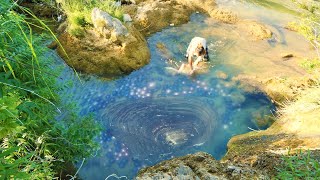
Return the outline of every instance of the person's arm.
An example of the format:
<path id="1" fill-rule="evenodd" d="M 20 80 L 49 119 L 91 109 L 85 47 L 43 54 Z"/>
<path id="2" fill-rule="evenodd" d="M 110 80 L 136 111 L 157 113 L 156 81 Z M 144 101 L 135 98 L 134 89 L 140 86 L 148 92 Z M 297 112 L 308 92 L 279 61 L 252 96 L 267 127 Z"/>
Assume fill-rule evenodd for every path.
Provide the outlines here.
<path id="1" fill-rule="evenodd" d="M 191 69 L 192 70 L 193 70 L 192 61 L 192 56 L 189 52 L 188 59 L 188 63 Z"/>

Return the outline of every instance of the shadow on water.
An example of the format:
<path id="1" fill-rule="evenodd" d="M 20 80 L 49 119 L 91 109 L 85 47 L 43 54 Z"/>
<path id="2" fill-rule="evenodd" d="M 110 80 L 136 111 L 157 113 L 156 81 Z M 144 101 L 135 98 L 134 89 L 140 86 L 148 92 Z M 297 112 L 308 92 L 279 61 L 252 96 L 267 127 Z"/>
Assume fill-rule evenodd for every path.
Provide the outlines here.
<path id="1" fill-rule="evenodd" d="M 104 179 L 111 174 L 124 175 L 132 179 L 139 169 L 146 166 L 153 165 L 159 161 L 200 151 L 204 151 L 213 155 L 218 160 L 225 154 L 227 141 L 234 135 L 244 133 L 249 131 L 248 127 L 255 129 L 262 129 L 268 127 L 268 122 L 257 123 L 256 119 L 262 119 L 269 116 L 274 107 L 268 98 L 261 92 L 250 93 L 240 88 L 240 83 L 231 78 L 240 71 L 237 67 L 223 63 L 225 57 L 219 53 L 222 49 L 226 50 L 234 44 L 233 40 L 228 40 L 223 37 L 199 34 L 203 28 L 212 28 L 205 22 L 206 17 L 195 13 L 191 18 L 191 22 L 182 26 L 169 28 L 155 34 L 148 39 L 149 46 L 151 51 L 151 60 L 150 64 L 124 78 L 113 81 L 103 81 L 93 77 L 85 77 L 83 83 L 79 83 L 70 69 L 66 68 L 62 77 L 74 82 L 74 86 L 61 94 L 65 102 L 74 101 L 80 105 L 82 115 L 93 113 L 97 121 L 101 122 L 105 128 L 98 139 L 101 145 L 101 149 L 94 158 L 88 160 L 79 172 L 83 179 Z M 175 63 L 180 65 L 189 42 L 195 36 L 204 36 L 208 41 L 212 67 L 209 73 L 192 78 L 182 75 L 174 75 L 167 71 L 165 67 L 174 66 L 166 60 L 169 56 Z M 223 78 L 216 76 L 222 71 L 227 75 Z M 167 49 L 166 54 L 159 47 L 159 43 Z M 67 82 L 61 79 L 61 83 Z"/>

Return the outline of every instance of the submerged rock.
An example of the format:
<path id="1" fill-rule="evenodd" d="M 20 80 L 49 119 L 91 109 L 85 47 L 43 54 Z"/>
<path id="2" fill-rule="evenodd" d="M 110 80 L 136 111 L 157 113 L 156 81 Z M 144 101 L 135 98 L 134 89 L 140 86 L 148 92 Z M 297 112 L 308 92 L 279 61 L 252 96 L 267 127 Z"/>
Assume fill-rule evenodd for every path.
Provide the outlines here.
<path id="1" fill-rule="evenodd" d="M 93 74 L 108 78 L 113 78 L 119 76 L 128 74 L 133 71 L 136 70 L 149 63 L 150 53 L 146 41 L 139 31 L 132 25 L 124 26 L 119 20 L 112 17 L 107 13 L 95 8 L 92 12 L 92 17 L 94 28 L 87 29 L 84 38 L 77 38 L 71 35 L 67 32 L 62 33 L 59 37 L 59 40 L 63 47 L 64 48 L 58 47 L 58 54 L 63 57 L 67 64 L 79 71 L 84 73 Z"/>
<path id="2" fill-rule="evenodd" d="M 263 24 L 259 22 L 248 20 L 244 20 L 240 22 L 239 23 L 238 27 L 243 30 L 245 31 L 255 39 L 253 40 L 262 40 L 267 39 L 272 37 L 273 32 L 269 29 Z"/>
<path id="3" fill-rule="evenodd" d="M 225 9 L 218 8 L 216 9 L 215 9 L 210 12 L 210 16 L 222 22 L 230 24 L 236 24 L 234 23 L 238 22 L 238 18 L 236 14 L 229 10 Z"/>

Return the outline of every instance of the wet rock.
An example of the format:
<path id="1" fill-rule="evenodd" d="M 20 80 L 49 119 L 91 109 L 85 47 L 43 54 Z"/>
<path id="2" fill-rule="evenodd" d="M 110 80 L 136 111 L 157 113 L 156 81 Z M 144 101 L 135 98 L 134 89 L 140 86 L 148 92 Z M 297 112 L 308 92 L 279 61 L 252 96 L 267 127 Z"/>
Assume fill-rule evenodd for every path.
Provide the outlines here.
<path id="1" fill-rule="evenodd" d="M 215 9 L 210 12 L 210 16 L 222 22 L 230 24 L 235 24 L 239 20 L 236 14 L 231 11 L 227 9 L 217 8 L 219 9 Z"/>
<path id="2" fill-rule="evenodd" d="M 56 49 L 58 47 L 58 43 L 55 41 L 52 42 L 46 46 L 50 49 Z"/>
<path id="3" fill-rule="evenodd" d="M 221 79 L 225 80 L 229 77 L 228 76 L 225 72 L 221 71 L 217 71 L 216 74 L 217 77 Z"/>
<path id="4" fill-rule="evenodd" d="M 291 53 L 281 53 L 281 56 L 283 60 L 287 60 L 295 56 Z"/>

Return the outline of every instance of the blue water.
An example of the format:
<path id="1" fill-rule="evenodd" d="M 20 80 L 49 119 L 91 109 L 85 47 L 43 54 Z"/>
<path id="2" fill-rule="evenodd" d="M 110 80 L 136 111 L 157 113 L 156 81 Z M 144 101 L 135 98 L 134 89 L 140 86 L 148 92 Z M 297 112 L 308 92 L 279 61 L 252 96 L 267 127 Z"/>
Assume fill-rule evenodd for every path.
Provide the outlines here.
<path id="1" fill-rule="evenodd" d="M 216 159 L 220 159 L 226 152 L 226 144 L 232 136 L 250 131 L 249 128 L 256 129 L 265 129 L 269 122 L 257 124 L 255 119 L 269 116 L 274 107 L 268 98 L 262 93 L 257 91 L 247 92 L 239 82 L 232 80 L 232 77 L 238 73 L 235 68 L 223 63 L 225 58 L 219 53 L 222 49 L 226 49 L 234 43 L 232 41 L 218 36 L 209 36 L 200 33 L 203 28 L 210 29 L 211 25 L 205 23 L 206 17 L 199 14 L 193 14 L 189 23 L 178 27 L 170 27 L 151 36 L 148 41 L 151 52 L 151 63 L 123 78 L 112 81 L 105 81 L 95 77 L 80 75 L 81 83 L 69 68 L 65 68 L 61 83 L 72 81 L 75 85 L 61 94 L 65 102 L 76 101 L 80 106 L 82 115 L 93 113 L 96 120 L 102 123 L 104 128 L 98 140 L 101 145 L 101 149 L 94 158 L 87 160 L 80 171 L 81 179 L 104 179 L 111 174 L 133 178 L 140 168 L 156 164 L 159 161 L 200 151 L 204 151 L 213 155 Z M 166 70 L 166 67 L 175 67 L 186 61 L 183 57 L 189 43 L 193 36 L 201 36 L 207 39 L 209 46 L 210 63 L 211 67 L 209 73 L 204 74 L 193 77 L 172 73 Z M 228 76 L 221 79 L 217 74 L 222 71 Z M 158 49 L 160 43 L 166 49 Z M 169 63 L 168 58 L 174 61 Z"/>

